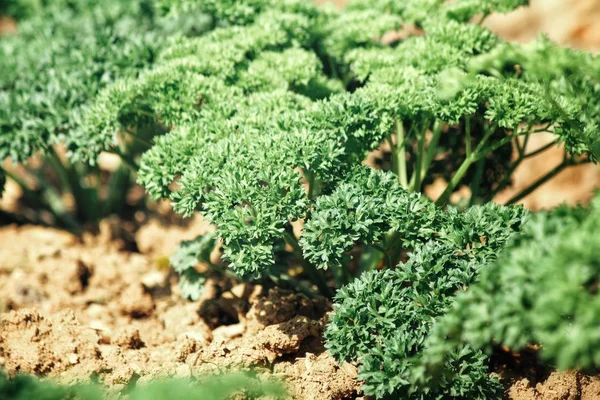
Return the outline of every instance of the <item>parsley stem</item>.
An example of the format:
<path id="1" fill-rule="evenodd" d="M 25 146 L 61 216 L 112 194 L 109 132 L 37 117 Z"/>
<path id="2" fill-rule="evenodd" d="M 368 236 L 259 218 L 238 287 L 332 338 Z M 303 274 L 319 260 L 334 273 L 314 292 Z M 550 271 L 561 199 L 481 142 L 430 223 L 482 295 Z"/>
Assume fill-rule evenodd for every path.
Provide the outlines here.
<path id="1" fill-rule="evenodd" d="M 41 202 L 41 197 L 36 194 L 34 190 L 30 189 L 28 185 L 21 179 L 16 175 L 9 171 L 4 169 L 3 174 L 17 184 L 23 192 L 23 196 L 34 205 L 40 208 L 45 209 L 51 213 L 55 217 L 57 217 L 56 212 L 48 205 Z"/>
<path id="2" fill-rule="evenodd" d="M 485 160 L 481 157 L 476 164 L 476 169 L 475 176 L 471 184 L 471 197 L 469 203 L 470 206 L 473 206 L 475 203 L 479 194 L 481 186 L 481 181 L 483 177 L 484 168 L 485 164 Z"/>
<path id="3" fill-rule="evenodd" d="M 51 145 L 48 152 L 48 160 L 50 164 L 54 170 L 64 190 L 71 192 L 74 196 L 76 194 L 71 181 L 68 176 L 69 175 L 65 167 L 57 154 Z"/>
<path id="4" fill-rule="evenodd" d="M 506 205 L 514 204 L 518 202 L 533 192 L 568 167 L 579 164 L 571 158 L 566 158 L 563 162 L 554 168 L 541 178 L 525 189 L 507 201 Z"/>
<path id="5" fill-rule="evenodd" d="M 443 128 L 443 124 L 438 120 L 435 121 L 432 133 L 432 137 L 428 145 L 427 151 L 423 160 L 423 164 L 421 170 L 421 174 L 420 179 L 421 183 L 425 178 L 428 170 L 436 154 L 437 147 Z"/>
<path id="6" fill-rule="evenodd" d="M 315 193 L 316 177 L 315 173 L 311 171 L 307 172 L 308 178 L 308 191 L 307 198 L 310 200 L 314 199 L 313 198 Z"/>
<path id="7" fill-rule="evenodd" d="M 518 166 L 525 160 L 540 154 L 549 149 L 557 145 L 559 141 L 555 140 L 529 153 L 525 154 L 524 153 L 526 142 L 519 151 L 520 155 L 517 159 L 504 174 L 503 178 L 497 186 L 492 192 L 490 196 L 490 200 L 494 198 L 498 193 L 507 187 L 511 180 L 511 176 Z M 526 141 L 531 136 L 526 136 Z"/>
<path id="8" fill-rule="evenodd" d="M 123 152 L 118 148 L 117 149 L 116 147 L 111 150 L 108 152 L 118 155 L 123 163 L 128 167 L 135 173 L 137 173 L 138 172 L 140 168 L 137 164 L 133 158 Z"/>
<path id="9" fill-rule="evenodd" d="M 391 150 L 392 156 L 391 158 L 392 170 L 397 176 L 400 184 L 403 188 L 409 190 L 409 184 L 407 178 L 406 152 L 405 147 L 405 138 L 404 129 L 402 121 L 396 121 L 396 143 L 394 143 L 392 135 L 387 136 L 386 139 Z"/>
<path id="10" fill-rule="evenodd" d="M 427 124 L 425 122 L 421 127 L 422 129 L 418 141 L 418 148 L 415 157 L 415 168 L 412 175 L 411 180 L 411 185 L 414 192 L 420 192 L 421 186 L 421 173 L 424 154 L 424 149 L 426 137 L 427 128 Z"/>
<path id="11" fill-rule="evenodd" d="M 462 179 L 474 161 L 475 161 L 473 156 L 472 156 L 465 159 L 459 168 L 454 175 L 444 191 L 437 200 L 436 203 L 437 205 L 442 206 L 446 205 L 451 195 Z"/>
<path id="12" fill-rule="evenodd" d="M 18 176 L 7 170 L 3 170 L 3 172 L 6 176 L 17 184 L 21 189 L 24 197 L 35 207 L 49 212 L 55 220 L 56 222 L 61 223 L 64 227 L 73 232 L 78 232 L 81 230 L 81 226 L 63 210 L 56 206 L 62 206 L 62 204 L 52 200 L 52 198 L 49 194 L 49 185 L 43 182 L 41 178 L 37 177 L 40 183 L 48 194 L 44 196 L 40 196 L 37 192 L 29 188 L 29 186 L 22 180 Z M 43 221 L 35 221 L 35 223 L 43 223 Z M 39 216 L 39 210 L 35 210 Z"/>
<path id="13" fill-rule="evenodd" d="M 466 117 L 465 122 L 466 144 L 465 142 L 466 150 L 466 157 L 470 157 L 472 152 L 472 148 L 471 127 L 471 122 L 470 117 Z"/>
<path id="14" fill-rule="evenodd" d="M 403 188 L 407 189 L 409 185 L 408 186 L 407 172 L 406 155 L 405 142 L 406 140 L 404 130 L 404 126 L 402 121 L 397 121 L 396 125 L 396 129 L 397 143 L 396 160 L 398 171 L 397 171 L 400 183 Z"/>

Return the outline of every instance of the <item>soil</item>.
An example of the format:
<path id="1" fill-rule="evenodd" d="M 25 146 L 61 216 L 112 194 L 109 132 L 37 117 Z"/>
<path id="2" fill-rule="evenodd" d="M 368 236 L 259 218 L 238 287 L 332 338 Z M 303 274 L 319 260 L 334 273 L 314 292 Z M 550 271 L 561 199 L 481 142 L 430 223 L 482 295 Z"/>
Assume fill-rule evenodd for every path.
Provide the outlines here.
<path id="1" fill-rule="evenodd" d="M 248 284 L 240 284 L 223 277 L 208 278 L 203 297 L 194 303 L 180 298 L 175 277 L 169 271 L 168 258 L 181 240 L 189 240 L 212 228 L 198 217 L 186 223 L 168 216 L 141 221 L 139 230 L 117 220 L 104 220 L 99 233 L 81 238 L 50 228 L 11 225 L 0 228 L 0 368 L 10 373 L 29 373 L 70 383 L 93 379 L 107 384 L 117 393 L 129 386 L 142 384 L 156 378 L 196 376 L 231 369 L 252 369 L 262 380 L 274 376 L 287 382 L 295 399 L 351 399 L 361 395 L 355 366 L 348 364 L 338 365 L 324 349 L 322 333 L 331 305 L 327 300 L 308 298 L 300 294 Z M 592 23 L 600 19 L 600 8 L 596 0 L 581 0 L 574 6 L 567 0 L 532 0 L 532 10 L 489 18 L 487 25 L 511 40 L 531 40 L 540 30 L 549 32 L 553 39 L 577 47 L 600 48 L 600 25 Z M 600 379 L 572 371 L 556 372 L 528 362 L 519 363 L 519 356 L 493 366 L 506 385 L 506 397 L 517 400 L 591 400 L 600 398 Z M 585 166 L 570 169 L 522 201 L 527 207 L 534 209 L 551 207 L 564 200 L 573 203 L 586 200 L 600 183 L 600 167 Z M 554 158 L 546 155 L 530 160 L 518 169 L 512 190 L 516 191 L 554 167 Z M 3 210 L 18 210 L 20 194 L 10 183 L 0 205 Z M 14 21 L 0 20 L 0 33 L 15 30 Z M 511 192 L 500 194 L 510 198 Z"/>
<path id="2" fill-rule="evenodd" d="M 108 385 L 115 393 L 157 378 L 199 376 L 229 370 L 252 370 L 261 379 L 277 378 L 287 383 L 294 399 L 352 399 L 360 395 L 360 387 L 355 366 L 347 363 L 340 365 L 325 351 L 322 333 L 332 304 L 323 298 L 310 299 L 303 295 L 274 288 L 269 290 L 258 285 L 240 284 L 223 277 L 208 278 L 202 298 L 195 302 L 181 300 L 175 278 L 165 266 L 165 260 L 179 242 L 212 228 L 197 218 L 185 227 L 177 225 L 163 225 L 157 219 L 145 224 L 135 236 L 140 252 L 123 251 L 122 241 L 111 235 L 116 221 L 104 221 L 100 234 L 81 238 L 50 228 L 11 225 L 0 228 L 0 267 L 0 367 L 10 374 L 25 373 L 52 378 L 67 384 L 96 380 Z M 573 372 L 548 371 L 531 360 L 511 356 L 495 362 L 494 368 L 506 384 L 508 398 L 518 400 L 590 400 L 600 398 L 600 379 Z"/>
<path id="3" fill-rule="evenodd" d="M 515 381 L 508 389 L 507 394 L 510 399 L 519 400 L 595 400 L 600 398 L 600 380 L 596 377 L 590 377 L 574 371 L 568 371 L 566 372 L 553 372 L 542 382 L 534 384 L 527 378 L 523 378 Z"/>
<path id="4" fill-rule="evenodd" d="M 360 386 L 356 379 L 357 369 L 349 364 L 339 366 L 323 348 L 322 332 L 331 304 L 325 299 L 309 299 L 303 295 L 274 289 L 267 290 L 257 285 L 237 284 L 225 278 L 208 279 L 202 299 L 196 302 L 185 301 L 180 298 L 176 282 L 161 260 L 171 253 L 176 243 L 210 227 L 198 221 L 185 229 L 161 227 L 158 222 L 150 223 L 138 232 L 141 254 L 119 250 L 120 243 L 105 235 L 89 236 L 81 240 L 70 234 L 49 228 L 5 226 L 0 231 L 0 278 L 0 367 L 10 374 L 25 373 L 53 377 L 64 384 L 96 379 L 118 391 L 129 385 L 169 376 L 182 377 L 219 372 L 225 369 L 251 369 L 259 375 L 274 375 L 288 383 L 295 399 L 339 399 L 355 397 Z"/>

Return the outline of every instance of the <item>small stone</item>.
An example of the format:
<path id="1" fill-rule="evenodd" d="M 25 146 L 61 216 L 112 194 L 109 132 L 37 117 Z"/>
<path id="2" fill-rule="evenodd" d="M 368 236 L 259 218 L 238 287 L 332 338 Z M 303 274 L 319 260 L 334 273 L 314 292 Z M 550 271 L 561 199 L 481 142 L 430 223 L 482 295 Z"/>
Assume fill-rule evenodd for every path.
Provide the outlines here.
<path id="1" fill-rule="evenodd" d="M 87 314 L 90 318 L 99 319 L 103 316 L 108 315 L 107 307 L 104 305 L 92 303 L 87 307 L 86 312 Z"/>
<path id="2" fill-rule="evenodd" d="M 178 340 L 185 340 L 185 338 L 189 338 L 201 343 L 207 343 L 210 341 L 208 337 L 202 332 L 198 331 L 187 331 L 182 333 L 178 336 Z"/>
<path id="3" fill-rule="evenodd" d="M 72 353 L 68 355 L 68 361 L 72 364 L 74 365 L 79 363 L 79 356 L 77 354 L 73 353 Z"/>
<path id="4" fill-rule="evenodd" d="M 122 313 L 129 315 L 133 318 L 142 318 L 150 316 L 154 310 L 154 303 L 151 295 L 147 293 L 143 285 L 138 283 L 139 284 L 133 284 L 123 291 L 120 301 Z"/>
<path id="5" fill-rule="evenodd" d="M 99 337 L 99 344 L 111 344 L 111 331 L 109 327 L 103 322 L 99 320 L 96 320 L 89 323 L 88 325 L 91 329 L 95 330 Z"/>
<path id="6" fill-rule="evenodd" d="M 191 377 L 192 373 L 190 366 L 186 364 L 182 364 L 176 368 L 175 375 L 178 378 L 187 378 Z"/>
<path id="7" fill-rule="evenodd" d="M 231 339 L 232 338 L 242 336 L 246 329 L 245 323 L 237 323 L 239 324 L 225 325 L 221 326 L 213 330 L 213 336 L 216 341 Z"/>
<path id="8" fill-rule="evenodd" d="M 246 284 L 242 284 L 244 283 L 236 285 L 230 290 L 237 298 L 243 298 L 246 291 Z"/>
<path id="9" fill-rule="evenodd" d="M 142 284 L 148 289 L 158 288 L 166 286 L 168 277 L 163 272 L 159 271 L 151 271 L 153 272 L 146 273 L 141 279 Z"/>

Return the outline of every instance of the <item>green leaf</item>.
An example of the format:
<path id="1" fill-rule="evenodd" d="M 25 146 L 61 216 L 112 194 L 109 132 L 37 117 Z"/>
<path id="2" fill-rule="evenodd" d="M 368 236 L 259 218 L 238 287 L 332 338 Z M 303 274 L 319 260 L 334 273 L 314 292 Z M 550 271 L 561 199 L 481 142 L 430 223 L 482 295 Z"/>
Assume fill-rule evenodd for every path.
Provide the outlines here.
<path id="1" fill-rule="evenodd" d="M 210 261 L 210 255 L 215 246 L 217 238 L 217 234 L 213 232 L 209 232 L 209 233 L 202 235 L 191 241 L 184 241 L 180 243 L 175 252 L 169 259 L 171 265 L 177 273 L 182 274 L 189 270 L 193 270 L 198 263 L 202 261 L 206 262 Z"/>

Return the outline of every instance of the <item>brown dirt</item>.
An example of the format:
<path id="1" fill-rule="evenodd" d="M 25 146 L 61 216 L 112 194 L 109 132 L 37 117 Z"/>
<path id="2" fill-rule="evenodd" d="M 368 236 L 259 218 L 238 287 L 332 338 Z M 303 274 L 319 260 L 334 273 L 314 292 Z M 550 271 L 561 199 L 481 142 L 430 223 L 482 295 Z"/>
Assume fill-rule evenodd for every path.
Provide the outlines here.
<path id="1" fill-rule="evenodd" d="M 574 371 L 569 371 L 565 372 L 553 372 L 543 381 L 533 385 L 528 378 L 523 378 L 515 381 L 509 389 L 507 394 L 510 399 L 517 400 L 596 400 L 600 398 L 600 378 L 586 376 Z"/>
<path id="2" fill-rule="evenodd" d="M 190 238 L 207 227 L 201 224 L 186 230 L 179 228 L 164 229 L 160 238 L 142 230 L 138 234 L 144 241 L 146 254 L 124 252 L 101 235 L 80 240 L 70 234 L 49 228 L 6 226 L 0 231 L 0 284 L 0 366 L 10 374 L 19 372 L 54 377 L 65 384 L 81 381 L 94 377 L 118 390 L 125 386 L 167 376 L 185 377 L 231 369 L 251 369 L 266 377 L 272 373 L 289 383 L 291 393 L 298 399 L 340 399 L 353 397 L 359 388 L 354 367 L 350 365 L 338 366 L 323 348 L 322 333 L 330 303 L 323 299 L 309 299 L 302 295 L 274 289 L 267 290 L 257 285 L 237 284 L 223 278 L 208 279 L 202 299 L 194 303 L 180 299 L 176 282 L 160 261 L 178 240 Z M 158 225 L 149 224 L 147 230 L 155 229 Z"/>
<path id="3" fill-rule="evenodd" d="M 10 34 L 16 32 L 17 28 L 17 26 L 14 20 L 8 17 L 6 17 L 0 16 L 0 36 L 6 34 Z"/>

